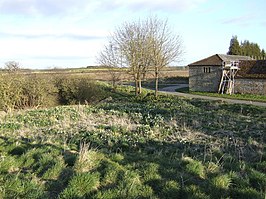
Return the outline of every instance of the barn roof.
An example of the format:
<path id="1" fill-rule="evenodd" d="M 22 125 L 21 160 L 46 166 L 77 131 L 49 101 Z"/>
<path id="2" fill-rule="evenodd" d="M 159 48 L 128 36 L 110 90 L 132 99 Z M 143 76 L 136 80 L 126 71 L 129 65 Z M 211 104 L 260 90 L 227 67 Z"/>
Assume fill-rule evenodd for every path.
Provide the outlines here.
<path id="1" fill-rule="evenodd" d="M 244 61 L 240 61 L 239 66 L 240 70 L 237 72 L 236 77 L 237 78 L 243 78 L 262 79 L 266 79 L 266 60 L 242 60 Z"/>
<path id="2" fill-rule="evenodd" d="M 247 56 L 231 55 L 220 54 L 217 54 L 213 55 L 204 59 L 197 61 L 193 63 L 189 64 L 189 66 L 222 66 L 224 62 L 236 61 L 243 60 L 251 60 L 251 58 Z"/>

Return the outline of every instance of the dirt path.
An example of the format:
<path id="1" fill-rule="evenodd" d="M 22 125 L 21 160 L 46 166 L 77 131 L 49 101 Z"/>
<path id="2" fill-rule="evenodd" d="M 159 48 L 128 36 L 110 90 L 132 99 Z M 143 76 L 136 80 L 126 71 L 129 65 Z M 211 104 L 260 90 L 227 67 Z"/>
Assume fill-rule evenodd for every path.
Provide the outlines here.
<path id="1" fill-rule="evenodd" d="M 234 104 L 243 104 L 254 105 L 264 107 L 266 107 L 266 103 L 264 102 L 259 102 L 243 100 L 231 99 L 215 97 L 204 96 L 191 94 L 178 92 L 175 92 L 175 90 L 180 88 L 187 87 L 189 86 L 186 84 L 178 84 L 180 85 L 166 87 L 161 89 L 160 90 L 161 93 L 175 95 L 188 98 L 196 98 L 200 99 L 222 101 Z"/>

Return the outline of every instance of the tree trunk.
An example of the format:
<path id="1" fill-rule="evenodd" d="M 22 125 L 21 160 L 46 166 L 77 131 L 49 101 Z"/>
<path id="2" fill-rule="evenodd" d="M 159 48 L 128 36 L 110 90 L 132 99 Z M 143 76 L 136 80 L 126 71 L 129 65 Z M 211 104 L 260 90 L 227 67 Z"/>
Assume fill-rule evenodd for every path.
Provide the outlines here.
<path id="1" fill-rule="evenodd" d="M 139 73 L 137 73 L 135 77 L 135 81 L 136 91 L 136 96 L 138 96 L 141 92 L 141 74 Z"/>
<path id="2" fill-rule="evenodd" d="M 158 96 L 158 86 L 159 74 L 157 66 L 155 69 L 155 97 L 157 100 Z"/>
<path id="3" fill-rule="evenodd" d="M 139 94 L 141 94 L 142 90 L 142 83 L 140 77 L 138 81 L 139 90 Z"/>
<path id="4" fill-rule="evenodd" d="M 138 96 L 139 91 L 138 86 L 138 81 L 136 77 L 135 80 L 135 96 Z"/>

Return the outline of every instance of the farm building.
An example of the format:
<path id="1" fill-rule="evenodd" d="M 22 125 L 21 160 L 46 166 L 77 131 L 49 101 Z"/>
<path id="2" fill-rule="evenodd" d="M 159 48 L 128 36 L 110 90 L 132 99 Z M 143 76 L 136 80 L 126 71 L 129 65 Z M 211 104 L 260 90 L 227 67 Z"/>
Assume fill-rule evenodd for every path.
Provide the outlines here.
<path id="1" fill-rule="evenodd" d="M 246 56 L 230 55 L 216 54 L 209 57 L 195 62 L 189 65 L 189 89 L 192 91 L 213 92 L 228 93 L 240 92 L 241 93 L 251 93 L 251 89 L 244 89 L 241 87 L 245 87 L 246 84 L 250 84 L 250 81 L 252 81 L 254 86 L 259 85 L 254 82 L 265 82 L 265 77 L 263 81 L 263 75 L 259 75 L 256 73 L 262 73 L 263 64 L 266 61 L 260 61 L 252 60 L 250 57 Z M 243 64 L 243 70 L 240 69 Z M 250 69 L 256 66 L 253 70 Z M 261 91 L 257 92 L 261 94 Z M 258 78 L 253 78 L 256 76 Z M 234 78 L 239 78 L 239 80 L 237 79 Z M 259 84 L 260 85 L 264 83 Z"/>
<path id="2" fill-rule="evenodd" d="M 266 95 L 266 60 L 244 60 L 246 61 L 241 61 L 239 65 L 239 70 L 236 74 L 235 81 L 235 93 L 248 94 L 253 94 Z"/>

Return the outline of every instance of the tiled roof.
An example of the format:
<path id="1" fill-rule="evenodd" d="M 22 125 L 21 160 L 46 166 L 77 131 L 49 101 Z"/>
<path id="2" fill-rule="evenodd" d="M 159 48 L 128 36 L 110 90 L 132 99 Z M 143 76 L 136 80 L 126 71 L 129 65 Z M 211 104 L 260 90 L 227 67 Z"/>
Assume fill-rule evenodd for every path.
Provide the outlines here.
<path id="1" fill-rule="evenodd" d="M 220 54 L 217 54 L 213 55 L 204 59 L 197 61 L 191 64 L 188 65 L 191 66 L 222 66 L 224 62 L 236 61 L 243 60 L 251 60 L 251 58 L 247 56 L 229 55 Z"/>
<path id="2" fill-rule="evenodd" d="M 222 59 L 216 54 L 217 55 L 213 55 L 204 59 L 197 61 L 193 63 L 189 64 L 189 66 L 221 66 L 222 64 Z"/>
<path id="3" fill-rule="evenodd" d="M 266 79 L 266 60 L 243 60 L 245 61 L 241 61 L 239 65 L 240 70 L 237 72 L 236 77 L 237 78 L 251 78 L 262 79 Z"/>

